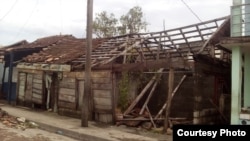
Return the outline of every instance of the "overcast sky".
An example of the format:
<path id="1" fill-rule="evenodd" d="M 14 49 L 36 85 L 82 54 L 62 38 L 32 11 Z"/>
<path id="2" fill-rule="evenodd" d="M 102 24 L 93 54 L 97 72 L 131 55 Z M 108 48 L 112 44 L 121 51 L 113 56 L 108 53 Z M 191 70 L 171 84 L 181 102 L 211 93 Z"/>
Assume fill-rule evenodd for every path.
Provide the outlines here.
<path id="1" fill-rule="evenodd" d="M 86 22 L 87 0 L 0 0 L 0 45 L 8 45 L 24 39 L 30 42 L 34 41 L 35 39 L 47 36 L 63 34 L 70 34 L 82 39 L 86 34 Z M 137 6 L 141 7 L 145 17 L 145 19 L 149 24 L 147 28 L 149 32 L 162 31 L 164 28 L 163 24 L 165 20 L 165 29 L 170 29 L 197 23 L 200 22 L 197 16 L 203 21 L 205 21 L 230 15 L 230 8 L 232 4 L 232 0 L 94 0 L 94 18 L 96 13 L 99 13 L 106 10 L 109 13 L 114 13 L 117 18 L 127 13 L 132 7 Z"/>

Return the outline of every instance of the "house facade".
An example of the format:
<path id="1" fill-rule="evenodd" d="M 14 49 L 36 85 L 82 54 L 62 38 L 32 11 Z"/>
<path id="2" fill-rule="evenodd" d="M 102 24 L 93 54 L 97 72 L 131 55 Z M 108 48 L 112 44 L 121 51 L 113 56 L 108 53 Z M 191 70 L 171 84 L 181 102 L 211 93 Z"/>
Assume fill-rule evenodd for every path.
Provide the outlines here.
<path id="1" fill-rule="evenodd" d="M 94 120 L 107 123 L 113 123 L 118 122 L 128 124 L 127 121 L 136 120 L 149 121 L 155 126 L 157 120 L 162 121 L 165 110 L 170 111 L 169 117 L 178 117 L 190 119 L 192 124 L 215 123 L 222 120 L 227 122 L 228 102 L 225 97 L 229 95 L 228 88 L 228 78 L 230 78 L 230 51 L 217 45 L 222 37 L 226 37 L 230 36 L 230 19 L 228 16 L 208 21 L 179 28 L 157 32 L 132 34 L 103 39 L 94 39 L 91 59 L 92 69 L 91 78 L 92 93 L 90 103 Z M 86 58 L 85 49 L 87 48 L 85 39 L 72 39 L 64 39 L 51 46 L 44 48 L 38 53 L 23 58 L 17 65 L 18 72 L 17 75 L 17 104 L 25 105 L 37 108 L 37 107 L 56 112 L 60 114 L 77 117 L 81 116 L 82 101 L 84 93 L 85 67 Z M 170 70 L 174 70 L 174 80 L 169 82 Z M 168 95 L 170 88 L 170 83 L 174 89 L 170 92 L 172 96 L 169 101 Z M 118 111 L 122 118 L 117 117 Z M 123 81 L 125 85 L 120 85 Z M 172 106 L 166 106 L 170 103 Z"/>

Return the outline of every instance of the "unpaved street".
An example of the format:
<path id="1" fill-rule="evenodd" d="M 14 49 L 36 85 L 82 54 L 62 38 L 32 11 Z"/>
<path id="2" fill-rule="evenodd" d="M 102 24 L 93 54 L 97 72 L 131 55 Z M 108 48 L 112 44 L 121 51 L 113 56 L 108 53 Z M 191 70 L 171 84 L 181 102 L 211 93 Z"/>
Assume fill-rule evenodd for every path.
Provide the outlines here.
<path id="1" fill-rule="evenodd" d="M 76 141 L 76 140 L 60 135 L 55 133 L 51 133 L 46 131 L 35 128 L 32 128 L 24 130 L 12 128 L 6 126 L 1 123 L 0 124 L 0 141 Z"/>

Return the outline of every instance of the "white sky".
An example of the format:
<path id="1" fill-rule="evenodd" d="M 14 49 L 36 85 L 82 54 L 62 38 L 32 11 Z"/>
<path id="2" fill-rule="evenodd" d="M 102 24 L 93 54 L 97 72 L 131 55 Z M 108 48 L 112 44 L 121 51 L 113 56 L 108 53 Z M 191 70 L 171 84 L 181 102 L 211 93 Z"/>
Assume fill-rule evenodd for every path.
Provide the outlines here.
<path id="1" fill-rule="evenodd" d="M 0 45 L 8 45 L 24 39 L 30 42 L 34 41 L 35 39 L 53 35 L 66 34 L 71 34 L 79 38 L 85 37 L 86 23 L 87 0 L 0 0 Z M 137 6 L 141 7 L 145 17 L 145 19 L 149 24 L 147 28 L 149 32 L 161 31 L 164 29 L 163 25 L 163 21 L 165 21 L 165 29 L 170 29 L 197 23 L 200 22 L 185 5 L 181 0 L 94 0 L 94 18 L 96 13 L 99 13 L 106 10 L 109 13 L 114 13 L 117 18 L 127 13 L 132 7 Z M 203 21 L 210 20 L 230 15 L 230 7 L 232 4 L 232 0 L 183 0 L 199 17 Z"/>

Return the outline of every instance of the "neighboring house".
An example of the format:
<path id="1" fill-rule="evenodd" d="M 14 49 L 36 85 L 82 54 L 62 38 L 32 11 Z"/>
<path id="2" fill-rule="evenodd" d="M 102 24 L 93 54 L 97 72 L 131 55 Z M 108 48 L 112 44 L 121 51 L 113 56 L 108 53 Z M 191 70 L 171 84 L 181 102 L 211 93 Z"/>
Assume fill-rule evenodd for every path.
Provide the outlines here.
<path id="1" fill-rule="evenodd" d="M 250 72 L 250 16 L 250 0 L 240 1 L 242 0 L 233 0 L 233 5 L 231 8 L 231 27 L 230 25 L 231 32 L 231 36 L 224 39 L 220 41 L 219 45 L 231 51 L 232 53 L 232 65 L 231 72 L 232 70 L 231 77 L 232 84 L 231 91 L 231 100 L 232 98 L 231 107 L 231 119 L 230 124 L 235 125 L 235 124 L 246 125 L 250 125 Z"/>
<path id="2" fill-rule="evenodd" d="M 1 64 L 3 64 L 3 68 L 2 81 L 2 85 L 1 89 L 2 97 L 6 99 L 9 103 L 11 102 L 15 102 L 16 100 L 16 88 L 17 76 L 16 65 L 22 58 L 32 54 L 35 53 L 39 52 L 45 47 L 51 46 L 60 41 L 61 39 L 66 38 L 74 38 L 74 37 L 70 35 L 66 35 L 60 36 L 62 35 L 55 35 L 57 36 L 52 36 L 38 39 L 31 43 L 29 43 L 26 41 L 21 41 L 11 45 L 6 46 L 0 49 L 1 59 Z"/>
<path id="3" fill-rule="evenodd" d="M 18 42 L 17 42 L 11 45 L 6 46 L 1 48 L 0 50 L 0 54 L 1 74 L 1 98 L 4 98 L 10 101 L 11 99 L 14 100 L 15 100 L 15 96 L 10 97 L 12 96 L 9 95 L 15 95 L 15 91 L 10 92 L 12 88 L 10 87 L 15 87 L 16 82 L 15 80 L 13 86 L 9 80 L 12 80 L 12 75 L 8 75 L 13 73 L 13 65 L 15 61 L 19 60 L 23 57 L 27 55 L 28 54 L 24 54 L 24 56 L 14 56 L 12 51 L 11 50 L 15 48 L 21 48 L 29 43 L 25 40 L 23 40 Z M 10 94 L 11 93 L 13 94 Z"/>
<path id="4" fill-rule="evenodd" d="M 91 59 L 92 69 L 92 73 L 91 77 L 92 83 L 92 104 L 94 119 L 101 122 L 114 123 L 117 119 L 117 109 L 122 107 L 120 100 L 123 100 L 128 96 L 130 101 L 123 102 L 127 109 L 123 109 L 123 116 L 134 118 L 135 114 L 131 114 L 140 109 L 139 115 L 146 111 L 155 119 L 152 120 L 159 120 L 155 117 L 162 117 L 162 113 L 158 114 L 166 101 L 168 92 L 168 74 L 170 69 L 174 69 L 174 81 L 173 86 L 176 90 L 172 100 L 172 104 L 170 112 L 170 117 L 184 117 L 192 120 L 192 124 L 199 124 L 215 122 L 224 117 L 218 109 L 221 96 L 225 94 L 231 94 L 227 91 L 230 75 L 230 51 L 217 45 L 222 37 L 226 37 L 230 36 L 230 20 L 228 16 L 208 21 L 179 28 L 156 32 L 140 34 L 132 34 L 103 39 L 93 39 L 93 46 Z M 84 94 L 84 88 L 86 53 L 85 54 L 86 42 L 84 39 L 68 39 L 63 40 L 52 46 L 46 47 L 40 52 L 23 58 L 17 65 L 18 70 L 17 81 L 17 104 L 32 106 L 38 106 L 65 115 L 79 117 L 81 116 L 82 98 Z M 125 84 L 121 87 L 121 82 L 126 79 Z M 126 94 L 124 99 L 120 99 L 123 95 L 125 90 Z M 123 77 L 128 74 L 127 78 Z"/>

